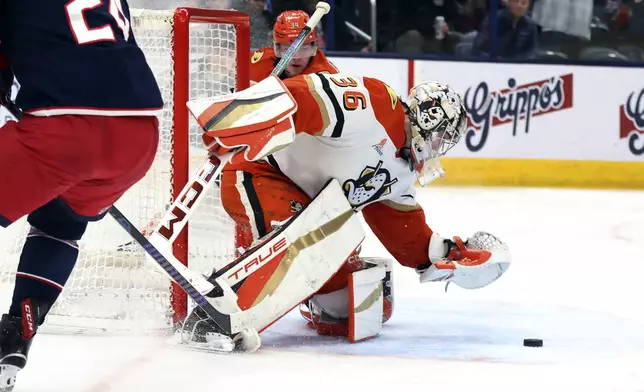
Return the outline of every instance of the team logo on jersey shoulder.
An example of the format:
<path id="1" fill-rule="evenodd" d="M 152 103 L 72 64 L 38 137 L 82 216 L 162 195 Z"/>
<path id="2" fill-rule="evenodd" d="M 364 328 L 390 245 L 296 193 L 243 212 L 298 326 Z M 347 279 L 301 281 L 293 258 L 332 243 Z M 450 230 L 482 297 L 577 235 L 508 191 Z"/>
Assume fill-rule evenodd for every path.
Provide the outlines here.
<path id="1" fill-rule="evenodd" d="M 362 171 L 357 179 L 348 179 L 343 184 L 343 189 L 348 200 L 353 207 L 357 207 L 377 200 L 383 196 L 391 193 L 391 185 L 395 184 L 398 180 L 397 178 L 392 179 L 390 173 L 387 169 L 382 167 L 383 161 L 379 161 L 375 167 L 370 166 L 366 166 Z"/>
<path id="2" fill-rule="evenodd" d="M 251 64 L 254 64 L 260 61 L 262 58 L 264 54 L 263 50 L 256 50 L 251 57 Z"/>
<path id="3" fill-rule="evenodd" d="M 390 97 L 391 101 L 392 112 L 394 110 L 395 110 L 398 100 L 398 96 L 394 90 L 389 86 L 386 84 L 385 83 L 385 87 Z"/>

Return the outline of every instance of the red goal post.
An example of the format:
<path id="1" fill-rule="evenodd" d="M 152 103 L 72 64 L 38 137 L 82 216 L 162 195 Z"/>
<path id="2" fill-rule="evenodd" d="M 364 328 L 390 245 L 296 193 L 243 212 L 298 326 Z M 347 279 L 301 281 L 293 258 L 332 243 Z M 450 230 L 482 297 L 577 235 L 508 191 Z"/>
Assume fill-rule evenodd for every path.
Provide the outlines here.
<path id="1" fill-rule="evenodd" d="M 240 11 L 220 10 L 209 10 L 190 8 L 177 8 L 174 15 L 174 45 L 173 49 L 174 69 L 174 102 L 187 102 L 190 98 L 189 83 L 183 83 L 190 80 L 190 23 L 230 24 L 234 26 L 236 31 L 236 60 L 235 87 L 237 91 L 249 87 L 250 79 L 249 75 L 250 39 L 250 23 L 248 15 Z M 174 107 L 174 154 L 173 201 L 178 195 L 190 178 L 189 164 L 190 160 L 188 132 L 190 117 L 187 107 L 183 104 Z M 174 323 L 180 322 L 186 317 L 188 299 L 186 294 L 178 285 L 172 283 L 172 304 L 174 311 Z M 173 253 L 178 260 L 187 265 L 189 264 L 188 258 L 189 240 L 188 230 L 184 229 L 173 245 Z"/>

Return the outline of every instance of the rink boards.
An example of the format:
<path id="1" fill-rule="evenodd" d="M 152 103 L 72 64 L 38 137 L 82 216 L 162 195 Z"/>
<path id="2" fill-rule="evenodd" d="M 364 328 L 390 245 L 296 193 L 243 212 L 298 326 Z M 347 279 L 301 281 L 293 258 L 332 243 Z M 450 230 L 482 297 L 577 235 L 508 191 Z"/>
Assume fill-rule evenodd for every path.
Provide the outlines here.
<path id="1" fill-rule="evenodd" d="M 332 57 L 333 63 L 344 73 L 372 76 L 383 80 L 402 96 L 415 84 L 429 79 L 452 85 L 463 96 L 470 123 L 462 141 L 442 160 L 447 173 L 446 179 L 436 181 L 435 185 L 556 186 L 594 188 L 644 188 L 644 76 L 639 68 L 532 64 L 525 64 L 372 58 Z"/>

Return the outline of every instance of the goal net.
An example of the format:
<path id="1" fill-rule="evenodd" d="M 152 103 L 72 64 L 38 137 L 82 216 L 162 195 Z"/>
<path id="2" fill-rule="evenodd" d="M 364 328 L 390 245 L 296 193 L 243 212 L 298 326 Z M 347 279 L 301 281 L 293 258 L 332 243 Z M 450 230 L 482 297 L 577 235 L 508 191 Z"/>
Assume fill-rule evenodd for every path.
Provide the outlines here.
<path id="1" fill-rule="evenodd" d="M 161 89 L 165 105 L 159 117 L 161 134 L 157 155 L 152 167 L 145 177 L 124 195 L 115 205 L 146 235 L 155 228 L 176 194 L 181 190 L 206 153 L 201 141 L 201 130 L 188 113 L 185 103 L 189 99 L 230 93 L 232 89 L 246 88 L 248 84 L 249 20 L 247 15 L 237 11 L 179 8 L 167 11 L 132 10 L 132 25 L 137 42 L 142 49 Z M 166 330 L 185 316 L 188 307 L 186 295 L 146 259 L 146 254 L 110 216 L 99 222 L 90 224 L 80 244 L 80 256 L 75 268 L 57 303 L 51 311 L 44 330 L 66 332 Z M 234 256 L 234 226 L 221 207 L 218 190 L 216 186 L 195 212 L 185 231 L 174 244 L 174 252 L 178 259 L 197 270 L 207 272 L 232 260 Z M 0 230 L 0 312 L 6 312 L 10 303 L 19 256 L 29 227 L 24 217 L 6 230 Z"/>

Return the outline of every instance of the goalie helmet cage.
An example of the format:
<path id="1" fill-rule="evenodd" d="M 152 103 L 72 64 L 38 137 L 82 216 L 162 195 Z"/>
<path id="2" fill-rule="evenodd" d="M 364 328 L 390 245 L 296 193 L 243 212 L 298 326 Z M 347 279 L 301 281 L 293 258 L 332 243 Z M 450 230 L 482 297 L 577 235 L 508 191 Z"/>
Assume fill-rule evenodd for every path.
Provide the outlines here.
<path id="1" fill-rule="evenodd" d="M 239 11 L 179 8 L 165 11 L 132 9 L 131 17 L 135 38 L 143 51 L 160 87 L 164 101 L 164 109 L 159 116 L 160 138 L 158 151 L 150 171 L 115 204 L 146 236 L 155 228 L 169 206 L 207 153 L 201 140 L 202 131 L 190 115 L 186 105 L 187 100 L 231 93 L 232 89 L 240 90 L 249 87 L 250 24 L 248 15 Z M 145 253 L 110 216 L 90 225 L 80 245 L 79 260 L 66 286 L 43 327 L 42 332 L 80 333 L 167 330 L 185 318 L 189 306 L 187 296 L 148 260 Z M 190 221 L 173 245 L 173 253 L 182 262 L 194 269 L 205 273 L 226 264 L 234 258 L 234 225 L 221 206 L 219 191 L 216 186 L 197 209 Z M 24 218 L 4 230 L 0 230 L 0 313 L 8 309 L 20 253 L 30 227 Z"/>

